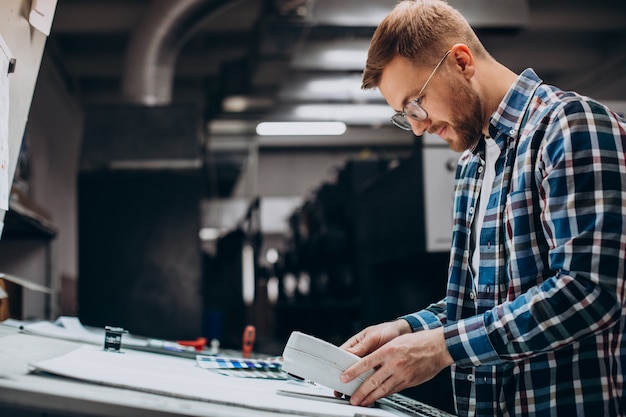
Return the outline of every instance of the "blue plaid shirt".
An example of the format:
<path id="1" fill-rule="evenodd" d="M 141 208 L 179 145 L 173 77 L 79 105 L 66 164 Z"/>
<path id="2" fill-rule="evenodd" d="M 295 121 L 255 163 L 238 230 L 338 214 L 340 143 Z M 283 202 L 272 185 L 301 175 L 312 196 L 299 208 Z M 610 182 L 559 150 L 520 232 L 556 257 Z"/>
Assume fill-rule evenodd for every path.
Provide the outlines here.
<path id="1" fill-rule="evenodd" d="M 458 413 L 464 416 L 623 416 L 626 412 L 624 378 L 626 371 L 626 282 L 626 122 L 606 107 L 588 98 L 543 84 L 532 70 L 527 69 L 520 75 L 490 119 L 489 132 L 502 151 L 496 165 L 496 176 L 476 245 L 480 248 L 479 282 L 475 284 L 470 267 L 470 236 L 480 193 L 484 163 L 482 145 L 461 155 L 455 179 L 454 221 L 447 298 L 421 311 L 404 317 L 415 331 L 443 326 L 449 352 L 455 361 L 452 370 L 455 400 Z"/>

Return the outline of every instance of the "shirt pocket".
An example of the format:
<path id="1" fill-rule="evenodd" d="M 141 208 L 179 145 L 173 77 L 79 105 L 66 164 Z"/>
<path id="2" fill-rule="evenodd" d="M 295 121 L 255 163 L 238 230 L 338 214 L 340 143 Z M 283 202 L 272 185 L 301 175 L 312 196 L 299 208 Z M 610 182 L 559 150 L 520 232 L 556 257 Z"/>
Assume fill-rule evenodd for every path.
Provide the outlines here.
<path id="1" fill-rule="evenodd" d="M 504 212 L 504 222 L 505 228 L 504 243 L 507 259 L 507 270 L 510 282 L 509 287 L 509 298 L 516 296 L 511 293 L 513 287 L 513 293 L 517 294 L 523 292 L 530 286 L 536 285 L 541 279 L 545 265 L 545 260 L 542 254 L 544 250 L 545 238 L 540 220 L 540 214 L 537 202 L 538 196 L 533 196 L 533 189 L 527 188 L 510 193 L 507 197 Z"/>

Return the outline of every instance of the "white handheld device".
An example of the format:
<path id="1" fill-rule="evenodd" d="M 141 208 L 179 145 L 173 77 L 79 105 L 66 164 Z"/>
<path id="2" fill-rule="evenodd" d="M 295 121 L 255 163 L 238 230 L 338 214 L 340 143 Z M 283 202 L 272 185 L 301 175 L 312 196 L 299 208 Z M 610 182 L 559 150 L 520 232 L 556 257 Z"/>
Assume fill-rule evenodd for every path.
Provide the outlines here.
<path id="1" fill-rule="evenodd" d="M 294 330 L 290 336 L 283 352 L 283 362 L 282 369 L 292 375 L 321 384 L 343 394 L 351 396 L 358 388 L 374 371 L 373 369 L 363 373 L 349 383 L 344 383 L 339 379 L 342 372 L 358 361 L 359 357 L 328 342 Z"/>

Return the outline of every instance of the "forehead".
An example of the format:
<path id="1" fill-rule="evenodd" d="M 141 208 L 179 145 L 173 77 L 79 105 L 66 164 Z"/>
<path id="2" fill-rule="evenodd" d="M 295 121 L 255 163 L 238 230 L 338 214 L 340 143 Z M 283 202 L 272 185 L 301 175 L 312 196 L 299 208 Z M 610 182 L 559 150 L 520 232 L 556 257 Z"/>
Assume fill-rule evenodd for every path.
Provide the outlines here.
<path id="1" fill-rule="evenodd" d="M 384 67 L 378 87 L 381 93 L 389 105 L 396 110 L 401 109 L 408 100 L 412 99 L 414 95 L 418 93 L 422 85 L 419 81 L 423 79 L 424 70 L 416 67 L 411 61 L 406 58 L 400 56 L 396 56 Z"/>

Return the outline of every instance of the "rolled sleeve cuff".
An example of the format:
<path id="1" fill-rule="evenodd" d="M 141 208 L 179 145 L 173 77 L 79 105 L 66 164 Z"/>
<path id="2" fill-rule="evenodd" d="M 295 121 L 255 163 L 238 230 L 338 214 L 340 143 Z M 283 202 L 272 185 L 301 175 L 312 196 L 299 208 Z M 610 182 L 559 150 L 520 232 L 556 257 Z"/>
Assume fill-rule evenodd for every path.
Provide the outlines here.
<path id="1" fill-rule="evenodd" d="M 433 329 L 441 327 L 442 323 L 436 315 L 428 311 L 423 310 L 412 314 L 400 317 L 408 322 L 414 332 L 422 330 Z"/>
<path id="2" fill-rule="evenodd" d="M 467 367 L 491 364 L 496 364 L 502 362 L 500 358 L 490 342 L 486 329 L 483 316 L 479 315 L 448 324 L 444 328 L 444 334 L 448 350 L 456 365 L 463 367 Z"/>

